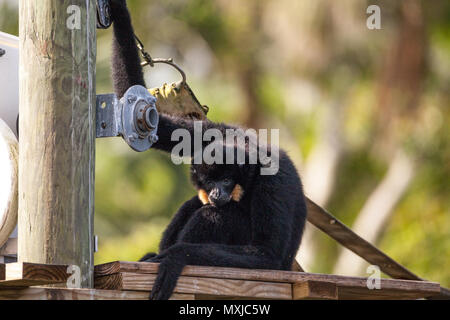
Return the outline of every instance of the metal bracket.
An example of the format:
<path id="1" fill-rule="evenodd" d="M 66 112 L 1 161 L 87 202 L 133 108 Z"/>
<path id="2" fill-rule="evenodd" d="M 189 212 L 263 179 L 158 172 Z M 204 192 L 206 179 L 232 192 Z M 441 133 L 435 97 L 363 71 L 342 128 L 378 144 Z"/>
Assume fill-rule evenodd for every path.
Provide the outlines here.
<path id="1" fill-rule="evenodd" d="M 0 48 L 0 57 L 2 57 L 6 52 L 4 49 Z"/>
<path id="2" fill-rule="evenodd" d="M 111 12 L 110 8 L 110 4 L 109 0 L 97 0 L 97 28 L 100 29 L 105 29 L 109 28 L 112 22 L 111 20 L 111 16 L 110 12 Z"/>
<path id="3" fill-rule="evenodd" d="M 156 108 L 156 98 L 151 95 L 144 86 L 136 85 L 129 88 L 120 100 L 113 94 L 109 94 L 97 95 L 96 108 L 96 138 L 122 136 L 123 138 L 132 149 L 139 152 L 147 150 L 158 140 L 157 130 L 159 119 L 159 115 Z"/>

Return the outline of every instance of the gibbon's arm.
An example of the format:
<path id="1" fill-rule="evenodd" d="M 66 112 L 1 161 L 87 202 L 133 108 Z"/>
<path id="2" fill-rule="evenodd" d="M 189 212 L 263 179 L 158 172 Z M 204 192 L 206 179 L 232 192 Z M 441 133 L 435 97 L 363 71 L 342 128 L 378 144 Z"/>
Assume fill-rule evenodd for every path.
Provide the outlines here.
<path id="1" fill-rule="evenodd" d="M 143 75 L 143 72 L 137 48 L 130 16 L 125 0 L 113 0 L 111 3 L 111 9 L 113 20 L 112 73 L 114 91 L 117 97 L 121 98 L 128 89 L 134 85 L 139 85 L 146 86 Z M 162 151 L 171 152 L 173 148 L 180 141 L 171 141 L 172 133 L 177 129 L 187 129 L 191 137 L 191 150 L 193 150 L 194 132 L 194 121 L 190 119 L 185 119 L 178 117 L 160 113 L 158 128 L 157 132 L 159 139 L 152 147 Z M 235 127 L 220 123 L 214 123 L 207 120 L 202 122 L 202 126 L 203 132 L 210 128 L 217 128 L 225 135 L 225 130 L 231 128 L 235 129 Z"/>
<path id="2" fill-rule="evenodd" d="M 164 232 L 162 238 L 160 242 L 159 248 L 160 252 L 162 252 L 171 246 L 176 242 L 179 233 L 186 224 L 188 220 L 194 212 L 198 209 L 203 205 L 198 198 L 198 196 L 194 196 L 189 200 L 185 202 L 172 219 L 170 223 Z"/>
<path id="3" fill-rule="evenodd" d="M 159 140 L 151 146 L 153 148 L 170 153 L 176 145 L 183 139 L 178 137 L 179 140 L 172 141 L 172 135 L 175 130 L 180 129 L 185 129 L 189 133 L 191 146 L 190 145 L 191 155 L 183 155 L 193 157 L 194 147 L 195 149 L 194 140 L 194 133 L 195 129 L 194 122 L 202 122 L 202 133 L 201 137 L 203 137 L 203 133 L 207 130 L 212 128 L 217 129 L 222 132 L 224 138 L 226 129 L 236 129 L 236 127 L 221 123 L 215 123 L 208 120 L 203 120 L 203 121 L 188 119 L 170 115 L 160 113 L 157 133 Z M 211 143 L 211 142 L 202 140 L 202 148 Z"/>
<path id="4" fill-rule="evenodd" d="M 113 20 L 113 28 L 112 57 L 112 74 L 114 90 L 117 97 L 121 98 L 130 86 L 137 85 L 146 86 L 144 79 L 138 51 L 136 46 L 136 42 L 134 37 L 134 33 L 129 12 L 127 8 L 125 0 L 111 0 L 111 13 Z"/>

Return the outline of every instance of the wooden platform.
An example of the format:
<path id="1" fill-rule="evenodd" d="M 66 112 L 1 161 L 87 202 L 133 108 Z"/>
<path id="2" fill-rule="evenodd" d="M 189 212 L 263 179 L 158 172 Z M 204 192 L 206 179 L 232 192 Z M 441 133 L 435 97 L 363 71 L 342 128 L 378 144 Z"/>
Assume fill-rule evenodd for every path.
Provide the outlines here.
<path id="1" fill-rule="evenodd" d="M 284 299 L 288 300 L 307 299 L 414 299 L 438 296 L 441 288 L 438 283 L 424 281 L 381 279 L 381 289 L 368 290 L 367 285 L 367 278 L 285 271 L 192 266 L 185 266 L 171 299 L 193 300 L 198 299 Z M 153 263 L 117 261 L 95 266 L 95 289 L 78 289 L 39 287 L 40 285 L 59 284 L 65 285 L 68 278 L 67 266 L 21 263 L 0 264 L 0 299 L 99 300 L 135 300 L 148 299 L 150 291 L 157 275 L 158 265 Z"/>
<path id="2" fill-rule="evenodd" d="M 14 288 L 0 288 L 0 300 L 148 300 L 149 296 L 148 292 L 136 291 L 123 291 L 111 290 L 89 289 L 82 289 L 35 287 L 25 287 L 23 288 L 18 287 Z M 170 300 L 193 300 L 193 296 L 191 295 L 173 294 Z"/>
<path id="3" fill-rule="evenodd" d="M 367 288 L 367 278 L 297 272 L 283 271 L 192 266 L 185 266 L 174 293 L 192 295 L 196 299 L 224 299 L 228 298 L 259 299 L 418 299 L 438 295 L 440 291 L 440 285 L 434 282 L 390 279 L 381 279 L 381 289 L 375 289 L 371 290 Z M 138 262 L 126 262 L 119 261 L 95 266 L 95 288 L 99 289 L 137 291 L 144 291 L 149 292 L 157 275 L 158 264 Z"/>
<path id="4" fill-rule="evenodd" d="M 65 283 L 70 275 L 71 274 L 67 274 L 67 266 L 63 265 L 49 265 L 43 264 L 21 263 L 10 263 L 6 264 L 0 264 L 0 291 L 2 288 L 19 287 L 26 287 L 40 285 Z"/>

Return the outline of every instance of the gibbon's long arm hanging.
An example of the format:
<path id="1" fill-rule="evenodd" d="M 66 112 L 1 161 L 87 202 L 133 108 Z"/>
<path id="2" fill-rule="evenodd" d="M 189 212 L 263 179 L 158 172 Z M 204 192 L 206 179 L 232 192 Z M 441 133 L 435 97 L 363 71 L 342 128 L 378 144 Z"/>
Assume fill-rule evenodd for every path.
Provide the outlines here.
<path id="1" fill-rule="evenodd" d="M 199 190 L 200 198 L 196 195 L 181 206 L 164 233 L 158 254 L 148 252 L 141 261 L 160 262 L 158 275 L 153 286 L 151 294 L 151 299 L 167 299 L 171 296 L 182 270 L 185 265 L 197 265 L 282 270 L 291 270 L 295 255 L 299 247 L 307 214 L 305 200 L 300 179 L 295 167 L 284 151 L 266 146 L 278 160 L 279 168 L 273 175 L 261 175 L 260 171 L 265 165 L 260 161 L 250 165 L 248 143 L 227 145 L 224 141 L 215 141 L 223 151 L 224 156 L 229 148 L 234 154 L 244 152 L 246 160 L 242 163 L 225 164 L 224 158 L 218 164 L 196 163 L 191 166 L 191 175 L 194 186 Z M 116 95 L 120 96 L 129 86 L 138 84 L 144 86 L 140 61 L 136 59 L 137 49 L 133 42 L 135 38 L 125 0 L 111 1 L 114 27 L 113 48 L 113 81 Z M 161 113 L 158 130 L 159 140 L 153 144 L 153 148 L 170 153 L 176 143 L 172 139 L 172 133 L 178 129 L 185 129 L 193 138 L 195 129 L 195 122 L 189 118 Z M 215 123 L 207 120 L 201 120 L 202 130 L 212 128 L 221 132 L 224 137 L 228 129 L 239 129 L 223 123 Z M 153 62 L 149 57 L 147 63 Z"/>
<path id="2" fill-rule="evenodd" d="M 188 117 L 194 119 L 205 119 L 209 108 L 200 104 L 187 83 L 184 71 L 170 59 L 152 58 L 148 52 L 144 50 L 144 45 L 134 33 L 128 12 L 116 10 L 114 34 L 117 38 L 125 39 L 120 48 L 115 41 L 113 45 L 113 75 L 115 94 L 109 94 L 97 95 L 96 112 L 96 134 L 97 138 L 121 136 L 134 151 L 145 151 L 158 141 L 157 129 L 159 120 L 158 111 L 177 116 Z M 160 88 L 146 89 L 141 68 L 147 65 L 152 67 L 157 63 L 162 63 L 170 65 L 179 71 L 182 77 L 181 81 L 170 84 L 163 84 Z M 106 0 L 98 0 L 97 5 L 97 28 L 108 28 L 112 22 L 110 2 Z M 141 53 L 144 61 L 140 64 L 136 47 Z M 113 8 L 118 6 L 114 0 L 111 4 Z M 128 70 L 119 74 L 118 70 Z M 126 53 L 126 57 L 122 56 Z"/>

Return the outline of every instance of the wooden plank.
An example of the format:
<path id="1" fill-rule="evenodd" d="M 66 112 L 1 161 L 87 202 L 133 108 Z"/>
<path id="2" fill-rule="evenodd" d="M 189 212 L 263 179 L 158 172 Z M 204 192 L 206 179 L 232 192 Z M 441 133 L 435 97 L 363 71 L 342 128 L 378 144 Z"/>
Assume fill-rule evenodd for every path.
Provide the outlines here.
<path id="1" fill-rule="evenodd" d="M 96 278 L 99 277 L 106 275 L 110 275 L 116 273 L 129 271 L 134 272 L 139 272 L 140 265 L 144 263 L 140 262 L 136 262 L 118 261 L 115 261 L 106 263 L 103 264 L 95 265 L 94 270 L 94 279 L 98 279 Z M 148 273 L 150 272 L 145 272 L 146 267 L 143 271 L 143 272 Z M 148 263 L 151 264 L 153 267 L 153 263 Z"/>
<path id="2" fill-rule="evenodd" d="M 0 264 L 0 281 L 5 279 L 5 264 L 1 263 Z"/>
<path id="3" fill-rule="evenodd" d="M 178 280 L 177 285 L 174 291 L 176 293 L 202 295 L 225 296 L 272 299 L 292 299 L 292 289 L 291 284 L 287 283 L 265 282 L 260 281 L 238 280 L 197 277 L 185 276 L 181 276 Z M 96 278 L 95 283 L 96 288 L 101 289 L 124 290 L 150 291 L 156 278 L 157 274 L 131 273 L 126 272 L 118 274 Z"/>
<path id="4" fill-rule="evenodd" d="M 309 199 L 307 197 L 307 203 L 308 213 L 307 220 L 312 224 L 324 232 L 345 247 L 361 257 L 371 264 L 379 266 L 381 271 L 390 276 L 397 279 L 420 280 L 424 280 L 419 277 L 403 266 L 395 261 L 373 245 L 359 236 L 335 217 Z"/>
<path id="5" fill-rule="evenodd" d="M 390 289 L 374 289 L 370 290 L 366 288 L 339 287 L 338 287 L 338 299 L 341 300 L 411 300 L 415 299 L 426 298 L 430 296 L 430 293 L 426 291 L 410 291 Z"/>
<path id="6" fill-rule="evenodd" d="M 428 299 L 437 300 L 450 300 L 450 290 L 441 286 L 440 290 L 440 294 L 435 296 L 432 296 Z"/>
<path id="7" fill-rule="evenodd" d="M 38 285 L 63 283 L 66 282 L 70 275 L 67 272 L 67 266 L 61 265 L 49 265 L 25 263 L 7 263 L 5 270 L 5 280 L 0 280 L 0 287 L 22 287 Z"/>
<path id="8" fill-rule="evenodd" d="M 336 284 L 328 282 L 318 281 L 304 281 L 306 282 L 294 283 L 293 286 L 293 291 L 292 295 L 294 300 L 304 299 L 325 300 L 338 300 L 338 292 Z"/>
<path id="9" fill-rule="evenodd" d="M 364 293 L 367 289 L 367 278 L 361 277 L 354 277 L 309 273 L 287 271 L 273 270 L 249 269 L 216 267 L 194 266 L 186 266 L 182 272 L 182 276 L 190 276 L 208 278 L 233 279 L 257 281 L 295 283 L 307 281 L 319 281 L 332 283 L 340 287 L 353 287 L 360 288 Z M 122 272 L 156 274 L 158 269 L 158 264 L 145 262 L 128 262 L 119 261 L 95 266 L 95 277 Z M 429 296 L 439 294 L 440 288 L 438 283 L 432 282 L 407 280 L 387 279 L 380 279 L 381 288 L 385 290 L 394 290 L 398 289 L 402 291 L 416 291 Z"/>
<path id="10" fill-rule="evenodd" d="M 149 300 L 149 292 L 131 291 L 118 291 L 110 290 L 88 289 L 51 288 L 34 287 L 32 288 L 28 288 L 0 289 L 0 300 Z M 174 300 L 193 300 L 195 295 L 182 294 L 175 294 L 169 299 Z"/>
<path id="11" fill-rule="evenodd" d="M 312 224 L 342 245 L 370 263 L 379 266 L 381 271 L 390 276 L 397 279 L 424 280 L 394 260 L 370 243 L 358 235 L 335 217 L 308 198 L 306 198 L 307 202 L 308 213 L 307 220 Z M 435 298 L 449 300 L 450 298 L 450 290 L 441 286 L 441 293 Z"/>
<path id="12" fill-rule="evenodd" d="M 19 1 L 20 62 L 19 75 L 20 114 L 19 123 L 20 131 L 19 150 L 19 204 L 18 225 L 19 239 L 18 256 L 20 261 L 54 264 L 77 265 L 81 270 L 81 286 L 93 287 L 93 222 L 94 206 L 95 126 L 96 104 L 95 81 L 96 43 L 96 2 L 82 0 L 46 1 Z M 80 18 L 74 20 L 70 16 Z"/>
<path id="13" fill-rule="evenodd" d="M 104 276 L 96 276 L 94 279 L 94 288 L 100 289 L 115 290 L 119 290 L 123 289 L 122 280 L 122 274 L 120 273 L 115 273 L 110 275 Z"/>
<path id="14" fill-rule="evenodd" d="M 294 259 L 291 269 L 291 271 L 301 272 L 305 272 L 305 271 L 302 267 L 297 261 L 297 260 Z"/>

